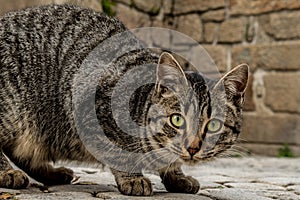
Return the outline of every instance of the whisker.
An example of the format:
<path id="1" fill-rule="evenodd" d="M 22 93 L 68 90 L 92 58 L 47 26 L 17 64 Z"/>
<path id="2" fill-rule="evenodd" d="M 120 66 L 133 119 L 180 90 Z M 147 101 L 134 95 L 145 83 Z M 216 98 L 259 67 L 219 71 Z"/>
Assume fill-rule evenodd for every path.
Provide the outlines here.
<path id="1" fill-rule="evenodd" d="M 179 155 L 182 153 L 182 152 L 172 145 L 170 147 L 171 150 Z"/>

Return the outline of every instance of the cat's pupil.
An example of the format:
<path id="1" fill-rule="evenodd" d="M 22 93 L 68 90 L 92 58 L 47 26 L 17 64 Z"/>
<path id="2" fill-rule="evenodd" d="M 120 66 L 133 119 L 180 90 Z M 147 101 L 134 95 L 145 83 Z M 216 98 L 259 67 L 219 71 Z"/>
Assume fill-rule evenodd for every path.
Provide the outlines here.
<path id="1" fill-rule="evenodd" d="M 211 128 L 215 129 L 214 128 L 216 127 L 216 123 L 215 122 L 211 122 Z"/>

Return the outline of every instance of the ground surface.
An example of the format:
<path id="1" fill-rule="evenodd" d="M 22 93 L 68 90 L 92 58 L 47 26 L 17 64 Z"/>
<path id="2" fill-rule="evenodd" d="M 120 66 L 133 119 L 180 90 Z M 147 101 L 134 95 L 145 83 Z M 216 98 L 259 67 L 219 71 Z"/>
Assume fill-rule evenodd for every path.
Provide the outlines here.
<path id="1" fill-rule="evenodd" d="M 116 188 L 113 176 L 108 172 L 98 170 L 91 168 L 74 167 L 72 168 L 80 178 L 78 183 L 75 185 L 57 186 L 48 188 L 40 188 L 34 185 L 25 190 L 11 190 L 0 188 L 0 199 L 7 199 L 30 200 L 34 199 L 43 200 L 60 200 L 109 199 L 145 199 L 154 200 L 165 199 L 174 200 L 178 199 L 197 200 L 213 200 L 217 199 L 224 200 L 266 200 L 271 199 L 296 200 L 300 200 L 300 158 L 294 158 L 290 159 L 284 158 L 275 158 L 251 157 L 249 158 L 225 158 L 210 162 L 197 167 L 190 167 L 183 169 L 186 173 L 197 178 L 201 185 L 201 189 L 197 195 L 167 193 L 162 185 L 158 176 L 154 175 L 147 175 L 152 181 L 155 192 L 153 196 L 149 198 L 133 197 L 124 196 L 119 194 Z"/>

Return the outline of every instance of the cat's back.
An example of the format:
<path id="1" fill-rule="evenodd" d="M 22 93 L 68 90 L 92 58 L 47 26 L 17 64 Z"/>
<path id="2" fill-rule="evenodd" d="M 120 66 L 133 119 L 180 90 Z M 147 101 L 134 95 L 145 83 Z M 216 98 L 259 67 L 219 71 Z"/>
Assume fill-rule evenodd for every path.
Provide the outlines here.
<path id="1" fill-rule="evenodd" d="M 40 126 L 40 129 L 48 129 L 52 128 L 54 124 L 63 130 L 69 128 L 66 122 L 68 111 L 70 114 L 70 105 L 66 105 L 70 100 L 72 79 L 83 61 L 92 50 L 100 43 L 113 35 L 117 34 L 126 30 L 123 24 L 116 19 L 97 12 L 92 10 L 70 5 L 46 5 L 8 13 L 0 18 L 0 126 L 0 137 L 4 130 L 15 130 L 17 122 L 21 122 L 20 126 L 30 126 L 23 124 L 33 121 Z"/>
<path id="2" fill-rule="evenodd" d="M 19 68 L 29 69 L 34 67 L 34 70 L 44 67 L 48 70 L 52 68 L 68 67 L 69 62 L 81 62 L 80 57 L 83 58 L 98 44 L 112 35 L 125 31 L 125 28 L 122 23 L 115 19 L 92 10 L 70 5 L 48 5 L 46 6 L 36 7 L 9 13 L 0 18 L 0 42 L 1 68 L 1 72 L 8 67 L 19 65 Z"/>
<path id="3" fill-rule="evenodd" d="M 0 18 L 0 84 L 1 88 L 12 88 L 10 92 L 19 94 L 24 93 L 25 101 L 35 99 L 30 92 L 34 91 L 41 96 L 46 92 L 47 97 L 56 89 L 64 90 L 64 87 L 69 87 L 65 84 L 70 84 L 70 80 L 77 69 L 90 51 L 103 41 L 113 35 L 124 31 L 125 29 L 122 23 L 115 19 L 94 11 L 70 5 L 49 5 L 8 13 Z M 61 88 L 52 88 L 56 85 Z"/>

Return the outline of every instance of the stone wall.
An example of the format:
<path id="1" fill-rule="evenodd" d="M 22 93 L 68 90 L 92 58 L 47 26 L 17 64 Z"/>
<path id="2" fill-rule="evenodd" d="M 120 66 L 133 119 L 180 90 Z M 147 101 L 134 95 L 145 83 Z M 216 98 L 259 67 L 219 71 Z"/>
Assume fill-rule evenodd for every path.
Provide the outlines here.
<path id="1" fill-rule="evenodd" d="M 244 126 L 240 145 L 255 154 L 261 154 L 279 156 L 279 149 L 291 150 L 294 155 L 300 155 L 300 49 L 300 1 L 296 0 L 179 0 L 114 0 L 116 13 L 119 18 L 130 28 L 149 26 L 165 27 L 177 30 L 190 36 L 204 46 L 219 68 L 228 70 L 241 63 L 248 63 L 251 68 L 251 75 L 250 82 L 246 97 Z"/>
<path id="2" fill-rule="evenodd" d="M 300 0 L 294 0 L 110 0 L 109 6 L 115 13 L 129 28 L 146 27 L 151 26 L 168 28 L 179 31 L 188 35 L 203 45 L 218 66 L 221 71 L 225 72 L 240 63 L 248 63 L 251 68 L 250 84 L 247 91 L 245 109 L 245 117 L 240 146 L 255 154 L 260 154 L 277 156 L 280 150 L 292 151 L 294 155 L 300 155 L 300 52 Z M 67 1 L 61 0 L 29 1 L 14 0 L 10 1 L 0 0 L 2 13 L 8 10 L 39 4 L 52 3 L 62 3 Z M 92 0 L 74 1 L 70 2 L 101 10 L 101 0 Z"/>

